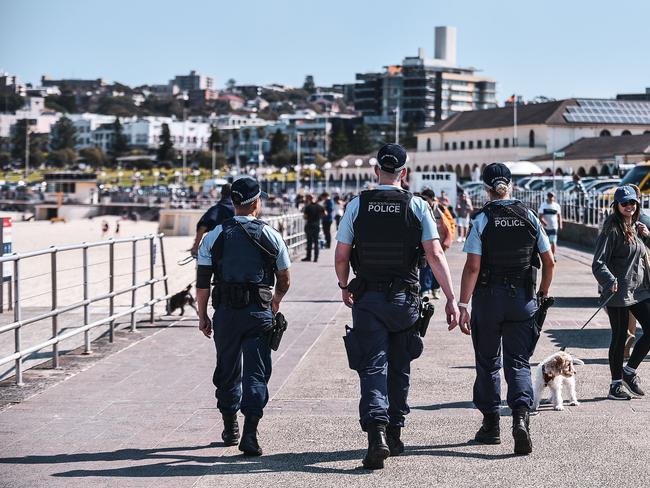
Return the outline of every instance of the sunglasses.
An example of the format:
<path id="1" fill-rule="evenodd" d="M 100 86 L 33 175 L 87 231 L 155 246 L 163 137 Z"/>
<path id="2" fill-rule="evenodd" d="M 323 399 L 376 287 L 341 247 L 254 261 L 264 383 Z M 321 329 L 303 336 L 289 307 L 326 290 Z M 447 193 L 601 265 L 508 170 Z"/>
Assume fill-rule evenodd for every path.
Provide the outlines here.
<path id="1" fill-rule="evenodd" d="M 629 200 L 629 201 L 619 203 L 622 207 L 626 207 L 636 205 L 637 203 L 637 202 L 633 200 Z"/>

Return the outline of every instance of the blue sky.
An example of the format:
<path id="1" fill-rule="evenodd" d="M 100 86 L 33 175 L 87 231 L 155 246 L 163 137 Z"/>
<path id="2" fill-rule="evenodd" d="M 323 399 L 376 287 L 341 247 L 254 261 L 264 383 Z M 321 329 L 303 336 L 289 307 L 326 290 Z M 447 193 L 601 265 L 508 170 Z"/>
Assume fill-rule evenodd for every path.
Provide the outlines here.
<path id="1" fill-rule="evenodd" d="M 433 28 L 437 25 L 454 25 L 458 30 L 458 64 L 480 68 L 484 75 L 496 78 L 498 98 L 502 101 L 514 92 L 529 98 L 539 95 L 561 98 L 574 96 L 609 97 L 621 92 L 643 92 L 650 84 L 650 35 L 646 24 L 650 16 L 650 1 L 520 0 L 458 0 L 454 1 L 422 0 L 242 0 L 229 2 L 201 0 L 0 0 L 0 69 L 18 75 L 22 81 L 38 82 L 44 72 L 53 77 L 103 78 L 129 84 L 166 83 L 173 75 L 195 70 L 213 76 L 220 87 L 231 77 L 239 83 L 282 83 L 300 86 L 306 74 L 313 74 L 318 85 L 353 81 L 357 72 L 379 70 L 383 65 L 399 63 L 405 55 L 416 55 L 418 47 L 424 47 L 427 56 L 433 56 Z"/>

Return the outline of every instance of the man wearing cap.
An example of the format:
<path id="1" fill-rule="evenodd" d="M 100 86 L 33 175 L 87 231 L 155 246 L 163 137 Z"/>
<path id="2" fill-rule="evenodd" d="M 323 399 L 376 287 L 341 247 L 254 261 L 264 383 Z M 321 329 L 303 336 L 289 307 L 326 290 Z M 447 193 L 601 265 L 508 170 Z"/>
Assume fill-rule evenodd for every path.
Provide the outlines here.
<path id="1" fill-rule="evenodd" d="M 404 451 L 400 433 L 409 407 L 407 401 L 411 360 L 422 352 L 422 340 L 413 329 L 419 315 L 418 263 L 423 253 L 447 298 L 446 310 L 448 323 L 455 326 L 459 312 L 456 304 L 449 271 L 429 204 L 401 188 L 401 183 L 407 175 L 405 149 L 396 143 L 382 146 L 377 156 L 378 164 L 375 170 L 379 183 L 376 189 L 363 192 L 348 204 L 338 230 L 335 257 L 335 267 L 344 303 L 352 308 L 353 328 L 347 332 L 345 341 L 350 366 L 359 373 L 361 392 L 359 410 L 361 427 L 368 435 L 368 450 L 362 464 L 369 469 L 381 469 L 388 455 L 398 455 Z M 348 282 L 350 264 L 357 277 Z"/>
<path id="2" fill-rule="evenodd" d="M 260 189 L 258 182 L 251 177 L 243 177 L 232 184 L 232 197 L 236 215 L 206 234 L 199 248 L 196 286 L 199 315 L 199 329 L 209 338 L 213 329 L 217 360 L 213 380 L 216 390 L 217 407 L 221 412 L 224 424 L 222 439 L 226 446 L 236 445 L 240 438 L 237 413 L 240 409 L 245 418 L 239 449 L 246 455 L 261 455 L 262 451 L 257 440 L 257 427 L 268 399 L 267 384 L 271 374 L 271 351 L 267 332 L 272 328 L 274 314 L 278 311 L 282 299 L 288 290 L 290 280 L 289 269 L 290 263 L 288 250 L 279 233 L 257 218 L 261 211 L 261 197 L 266 196 Z M 215 312 L 211 323 L 207 311 L 211 277 L 214 277 L 212 303 Z"/>
<path id="3" fill-rule="evenodd" d="M 195 240 L 190 250 L 191 255 L 196 257 L 198 252 L 198 248 L 204 235 L 234 215 L 234 209 L 231 197 L 231 184 L 226 184 L 221 187 L 221 198 L 214 206 L 210 207 L 200 219 L 196 227 L 196 233 Z"/>
<path id="4" fill-rule="evenodd" d="M 528 454 L 533 451 L 529 428 L 529 413 L 534 401 L 529 360 L 532 355 L 540 333 L 534 320 L 538 299 L 547 296 L 553 276 L 554 262 L 548 239 L 537 216 L 519 201 L 511 199 L 511 175 L 509 169 L 501 163 L 492 163 L 485 168 L 482 178 L 490 200 L 475 217 L 464 247 L 467 258 L 462 277 L 459 307 L 461 311 L 459 323 L 462 331 L 471 335 L 475 352 L 476 372 L 473 400 L 476 407 L 483 415 L 483 423 L 475 437 L 476 441 L 486 444 L 500 444 L 500 371 L 503 357 L 504 374 L 508 385 L 507 402 L 512 411 L 515 454 Z M 542 269 L 541 281 L 536 295 L 536 270 L 540 265 L 540 257 Z M 471 319 L 469 309 L 470 296 L 472 300 Z"/>

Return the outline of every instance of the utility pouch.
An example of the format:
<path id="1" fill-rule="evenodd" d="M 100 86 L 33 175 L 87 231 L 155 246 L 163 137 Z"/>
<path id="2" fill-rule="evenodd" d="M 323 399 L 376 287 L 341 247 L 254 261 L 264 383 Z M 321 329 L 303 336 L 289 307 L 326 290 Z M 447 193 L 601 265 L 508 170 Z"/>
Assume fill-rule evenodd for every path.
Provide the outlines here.
<path id="1" fill-rule="evenodd" d="M 269 346 L 273 351 L 277 351 L 281 342 L 283 335 L 287 328 L 288 324 L 285 317 L 282 313 L 278 312 L 275 316 L 273 320 L 273 325 L 269 332 Z"/>
<path id="2" fill-rule="evenodd" d="M 264 308 L 267 309 L 271 306 L 272 296 L 273 298 L 273 290 L 269 287 L 257 287 L 257 295 L 259 304 Z"/>
<path id="3" fill-rule="evenodd" d="M 221 299 L 220 286 L 217 284 L 213 287 L 211 295 L 212 301 L 212 308 L 216 310 L 221 302 Z"/>
<path id="4" fill-rule="evenodd" d="M 420 337 L 425 337 L 430 322 L 434 314 L 435 308 L 433 304 L 425 297 L 422 301 L 420 307 L 420 311 L 418 321 L 416 325 L 416 329 Z"/>
<path id="5" fill-rule="evenodd" d="M 343 338 L 348 360 L 348 364 L 351 369 L 357 371 L 361 365 L 362 357 L 361 347 L 360 346 L 357 335 L 354 333 L 354 329 L 346 325 L 345 328 L 345 335 Z"/>
<path id="6" fill-rule="evenodd" d="M 365 292 L 367 287 L 367 283 L 362 278 L 356 277 L 349 282 L 347 287 L 348 291 L 352 294 L 355 300 L 360 299 Z"/>
<path id="7" fill-rule="evenodd" d="M 420 334 L 417 330 L 409 329 L 408 333 L 407 342 L 407 347 L 410 358 L 414 360 L 420 357 L 423 351 L 424 347 L 423 339 Z"/>

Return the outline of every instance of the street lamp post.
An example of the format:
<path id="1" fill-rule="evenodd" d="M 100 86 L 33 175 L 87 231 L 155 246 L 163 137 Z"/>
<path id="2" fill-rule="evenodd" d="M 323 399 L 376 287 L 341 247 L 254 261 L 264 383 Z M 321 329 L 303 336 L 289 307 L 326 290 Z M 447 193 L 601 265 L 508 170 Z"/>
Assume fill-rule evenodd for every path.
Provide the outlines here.
<path id="1" fill-rule="evenodd" d="M 287 184 L 287 169 L 286 167 L 282 167 L 280 170 L 281 175 L 282 173 L 283 179 L 283 192 L 287 191 L 286 190 Z"/>
<path id="2" fill-rule="evenodd" d="M 313 192 L 314 190 L 314 172 L 316 168 L 316 165 L 313 163 L 312 162 L 309 166 L 310 174 L 310 191 Z"/>
<path id="3" fill-rule="evenodd" d="M 268 167 L 265 172 L 266 173 L 267 193 L 267 194 L 270 193 L 270 186 L 271 176 L 273 173 L 273 169 L 269 167 Z"/>
<path id="4" fill-rule="evenodd" d="M 354 164 L 356 168 L 356 192 L 358 195 L 360 188 L 360 167 L 361 167 L 363 163 L 362 159 L 356 159 L 354 163 Z"/>
<path id="5" fill-rule="evenodd" d="M 330 162 L 326 162 L 323 166 L 325 179 L 325 191 L 328 192 L 329 170 L 331 169 L 332 165 Z"/>
<path id="6" fill-rule="evenodd" d="M 341 171 L 342 185 L 341 183 L 342 192 L 345 193 L 345 184 L 346 168 L 348 167 L 348 163 L 346 159 L 340 162 Z"/>
<path id="7" fill-rule="evenodd" d="M 375 178 L 375 173 L 374 169 L 378 162 L 376 158 L 375 159 L 374 157 L 369 160 L 369 164 L 371 168 L 371 176 L 373 183 Z"/>
<path id="8" fill-rule="evenodd" d="M 122 171 L 119 171 L 118 174 L 118 186 L 121 186 L 121 180 L 124 174 Z"/>
<path id="9" fill-rule="evenodd" d="M 161 173 L 157 170 L 153 172 L 154 180 L 154 186 L 158 187 L 158 181 L 160 174 Z"/>
<path id="10" fill-rule="evenodd" d="M 199 181 L 199 177 L 201 173 L 200 170 L 197 169 L 193 171 L 193 174 L 195 178 L 195 185 L 198 185 Z"/>
<path id="11" fill-rule="evenodd" d="M 300 164 L 296 164 L 294 167 L 296 178 L 296 195 L 298 194 L 300 186 L 300 176 L 301 166 Z"/>

